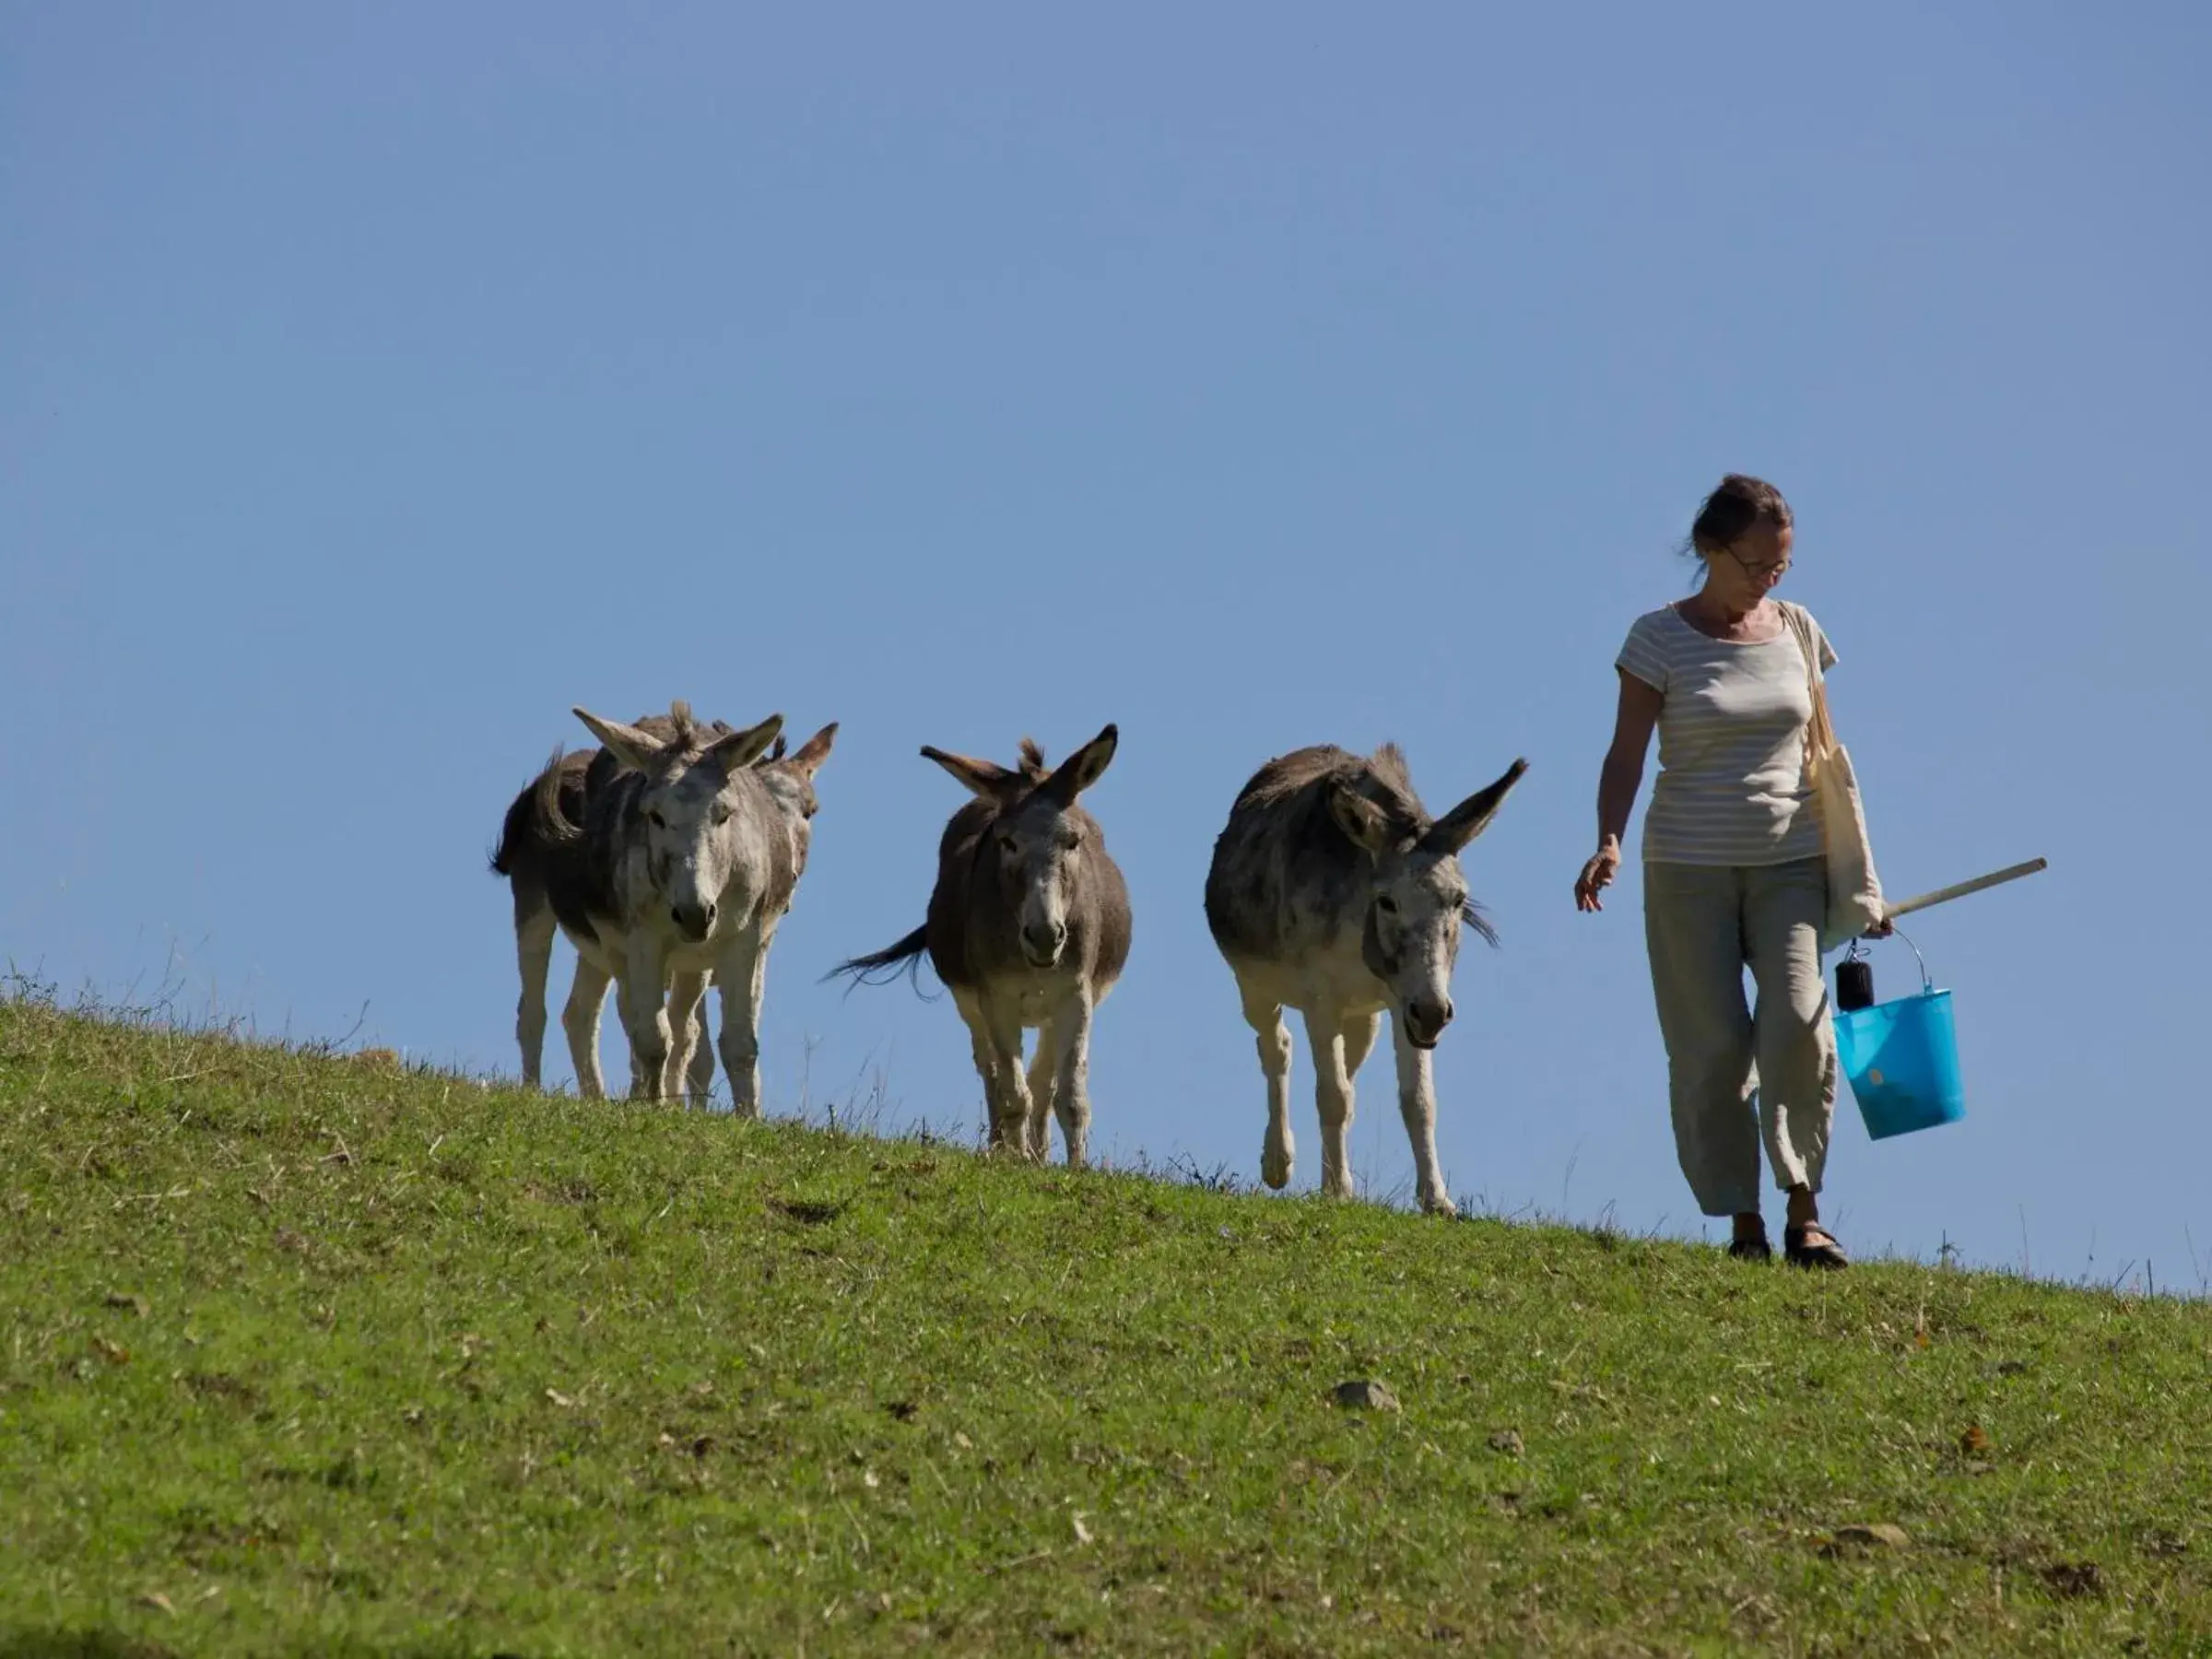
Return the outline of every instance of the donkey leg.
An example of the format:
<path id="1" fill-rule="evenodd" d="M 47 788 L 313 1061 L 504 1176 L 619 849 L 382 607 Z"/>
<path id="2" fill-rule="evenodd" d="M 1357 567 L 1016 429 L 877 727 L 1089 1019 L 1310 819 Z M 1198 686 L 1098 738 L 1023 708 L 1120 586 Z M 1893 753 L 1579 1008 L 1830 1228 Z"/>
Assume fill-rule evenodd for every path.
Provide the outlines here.
<path id="1" fill-rule="evenodd" d="M 1347 1199 L 1353 1195 L 1348 1156 L 1348 1135 L 1355 1104 L 1347 1057 L 1346 1033 L 1334 1016 L 1309 1011 L 1304 1021 L 1316 1071 L 1316 1099 L 1323 1143 L 1321 1189 L 1324 1195 Z"/>
<path id="2" fill-rule="evenodd" d="M 580 1095 L 586 1100 L 601 1100 L 606 1096 L 599 1055 L 600 1016 L 610 976 L 607 970 L 580 954 L 571 993 L 561 1017 Z"/>
<path id="3" fill-rule="evenodd" d="M 1343 1034 L 1345 1068 L 1347 1082 L 1353 1079 L 1370 1056 L 1380 1030 L 1382 1016 L 1378 1013 L 1363 1016 L 1354 1016 L 1343 1023 L 1340 1029 Z"/>
<path id="4" fill-rule="evenodd" d="M 1030 1102 L 1022 1057 L 1023 1030 L 1016 1000 L 970 994 L 975 1016 L 969 1021 L 977 1050 L 979 1070 L 984 1071 L 992 1115 L 990 1145 L 994 1148 L 1006 1147 L 1024 1157 L 1029 1157 L 1028 1134 Z"/>
<path id="5" fill-rule="evenodd" d="M 704 971 L 677 971 L 671 976 L 668 1010 L 672 1041 L 670 1071 L 671 1087 L 680 1080 L 686 1087 L 690 1105 L 698 1109 L 706 1109 L 712 1067 L 712 1048 L 704 1039 L 705 1010 L 704 1000 L 709 975 Z M 699 1077 L 700 1058 L 704 1057 L 706 1077 L 703 1084 Z"/>
<path id="6" fill-rule="evenodd" d="M 658 943 L 648 936 L 633 943 L 617 986 L 618 999 L 630 1049 L 631 1096 L 655 1101 L 665 1098 L 667 1091 L 667 1068 L 671 1047 L 671 1029 L 666 1006 L 665 955 Z"/>
<path id="7" fill-rule="evenodd" d="M 547 1025 L 547 990 L 552 947 L 558 923 L 542 889 L 517 880 L 514 889 L 514 926 L 521 986 L 515 1031 L 520 1051 L 522 1083 L 527 1088 L 541 1088 L 543 1046 Z"/>
<path id="8" fill-rule="evenodd" d="M 708 1025 L 705 998 L 706 991 L 712 988 L 712 976 L 710 972 L 707 985 L 702 987 L 696 1036 L 684 1073 L 691 1100 L 702 1110 L 709 1104 L 713 1079 L 716 1052 Z"/>
<path id="9" fill-rule="evenodd" d="M 1087 1168 L 1088 1135 L 1091 1115 L 1088 1091 L 1088 1050 L 1093 1008 L 1088 995 L 1083 995 L 1053 1021 L 1048 1032 L 1040 1032 L 1041 1056 L 1048 1036 L 1058 1053 L 1052 1075 L 1052 1107 L 1061 1127 L 1069 1169 Z M 1046 1149 L 1041 1133 L 1039 1138 L 1039 1155 L 1041 1159 Z"/>
<path id="10" fill-rule="evenodd" d="M 744 930 L 721 957 L 714 972 L 721 988 L 722 1029 L 719 1048 L 732 1097 L 734 1115 L 755 1120 L 759 1116 L 759 1025 L 764 994 L 765 967 L 773 927 Z"/>
<path id="11" fill-rule="evenodd" d="M 1245 985 L 1240 978 L 1243 1016 L 1256 1034 L 1258 1057 L 1267 1086 L 1268 1121 L 1261 1160 L 1262 1180 L 1268 1187 L 1279 1190 L 1288 1184 L 1293 1172 L 1295 1146 L 1288 1115 L 1288 1086 L 1291 1060 L 1291 1041 L 1278 1004 Z"/>
<path id="12" fill-rule="evenodd" d="M 1011 1146 L 1028 1161 L 1041 1161 L 1042 1152 L 1032 1148 L 1030 1131 L 1033 1110 L 1022 1056 L 1023 1030 L 1018 1006 L 1008 1000 L 1005 1005 L 986 1004 L 985 1010 L 989 1034 L 994 1054 L 994 1068 L 1001 1083 L 999 1140 Z"/>
<path id="13" fill-rule="evenodd" d="M 1342 1068 L 1345 1105 L 1344 1118 L 1347 1129 L 1356 1113 L 1356 1077 L 1371 1054 L 1380 1030 L 1382 1016 L 1377 1013 L 1352 1017 L 1339 1025 L 1343 1051 Z M 1347 1157 L 1346 1163 L 1345 1194 L 1348 1196 L 1351 1192 Z"/>
<path id="14" fill-rule="evenodd" d="M 973 1061 L 984 1090 L 986 1119 L 986 1147 L 996 1151 L 1001 1146 L 1002 1115 L 999 1104 L 1001 1090 L 994 1050 L 978 996 L 974 993 L 956 988 L 953 994 L 956 1006 L 970 1032 Z"/>
<path id="15" fill-rule="evenodd" d="M 1398 1016 L 1393 1015 L 1392 1027 L 1397 1070 L 1399 1105 L 1412 1147 L 1416 1166 L 1418 1199 L 1423 1211 L 1450 1218 L 1458 1214 L 1441 1177 L 1435 1140 L 1436 1108 L 1430 1054 L 1409 1042 Z"/>
<path id="16" fill-rule="evenodd" d="M 1028 1157 L 1040 1163 L 1049 1161 L 1052 1118 L 1056 1105 L 1055 1086 L 1063 1057 L 1056 1018 L 1042 1022 L 1038 1030 L 1037 1047 L 1027 1072 L 1030 1104 L 1027 1116 L 1024 1149 Z"/>

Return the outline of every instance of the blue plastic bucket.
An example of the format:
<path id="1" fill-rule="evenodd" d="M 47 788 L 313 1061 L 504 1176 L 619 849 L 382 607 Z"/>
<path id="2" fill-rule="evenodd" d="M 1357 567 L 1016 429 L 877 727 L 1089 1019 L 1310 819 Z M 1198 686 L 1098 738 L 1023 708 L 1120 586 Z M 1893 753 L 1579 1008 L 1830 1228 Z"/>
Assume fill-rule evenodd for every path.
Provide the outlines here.
<path id="1" fill-rule="evenodd" d="M 1924 989 L 1918 994 L 1834 1016 L 1839 1057 L 1871 1137 L 1877 1140 L 1957 1122 L 1966 1114 L 1949 990 Z"/>

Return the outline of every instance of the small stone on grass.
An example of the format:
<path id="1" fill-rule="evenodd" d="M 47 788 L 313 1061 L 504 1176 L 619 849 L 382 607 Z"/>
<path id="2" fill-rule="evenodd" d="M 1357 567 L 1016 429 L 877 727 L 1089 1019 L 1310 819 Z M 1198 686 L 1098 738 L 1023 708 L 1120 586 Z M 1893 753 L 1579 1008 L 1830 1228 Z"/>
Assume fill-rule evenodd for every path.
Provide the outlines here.
<path id="1" fill-rule="evenodd" d="M 1336 1385 L 1333 1394 L 1337 1405 L 1348 1408 L 1396 1412 L 1402 1409 L 1399 1401 L 1386 1384 L 1377 1379 L 1356 1379 L 1343 1382 Z"/>

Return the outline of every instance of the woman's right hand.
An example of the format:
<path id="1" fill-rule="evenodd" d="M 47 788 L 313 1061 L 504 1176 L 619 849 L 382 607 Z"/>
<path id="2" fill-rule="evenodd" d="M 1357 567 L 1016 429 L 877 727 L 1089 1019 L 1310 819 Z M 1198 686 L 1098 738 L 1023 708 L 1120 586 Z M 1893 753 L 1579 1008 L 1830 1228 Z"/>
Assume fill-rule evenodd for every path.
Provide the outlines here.
<path id="1" fill-rule="evenodd" d="M 1600 912 L 1604 908 L 1598 894 L 1614 880 L 1622 859 L 1618 841 L 1608 839 L 1594 855 L 1585 863 L 1575 885 L 1575 895 L 1578 912 Z"/>

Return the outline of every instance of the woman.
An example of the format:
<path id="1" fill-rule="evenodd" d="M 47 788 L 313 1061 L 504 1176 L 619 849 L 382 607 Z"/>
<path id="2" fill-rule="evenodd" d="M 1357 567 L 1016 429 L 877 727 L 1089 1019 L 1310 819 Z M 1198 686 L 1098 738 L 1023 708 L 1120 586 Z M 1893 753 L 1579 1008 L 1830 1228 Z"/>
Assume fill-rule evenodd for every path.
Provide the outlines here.
<path id="1" fill-rule="evenodd" d="M 1643 832 L 1646 938 L 1669 1074 L 1672 1120 L 1680 1163 L 1704 1215 L 1733 1218 L 1732 1257 L 1763 1261 L 1772 1255 L 1758 1196 L 1759 1138 L 1786 1200 L 1785 1259 L 1806 1267 L 1845 1268 L 1846 1253 L 1818 1218 L 1818 1200 L 1835 1104 L 1837 1064 L 1818 944 L 1827 900 L 1821 830 L 1804 773 L 1805 735 L 1812 707 L 1807 664 L 1781 606 L 1770 596 L 1792 561 L 1793 512 L 1772 484 L 1732 474 L 1708 497 L 1693 525 L 1688 548 L 1703 562 L 1702 582 L 1692 597 L 1638 618 L 1617 660 L 1620 688 L 1615 734 L 1602 770 L 1598 794 L 1599 846 L 1575 884 L 1578 911 L 1601 911 L 1600 892 L 1614 880 L 1653 730 L 1659 730 L 1661 768 Z M 1837 659 L 1816 623 L 1811 629 L 1824 673 Z M 1742 971 L 1748 965 L 1757 989 L 1756 1011 L 1747 1007 Z"/>

